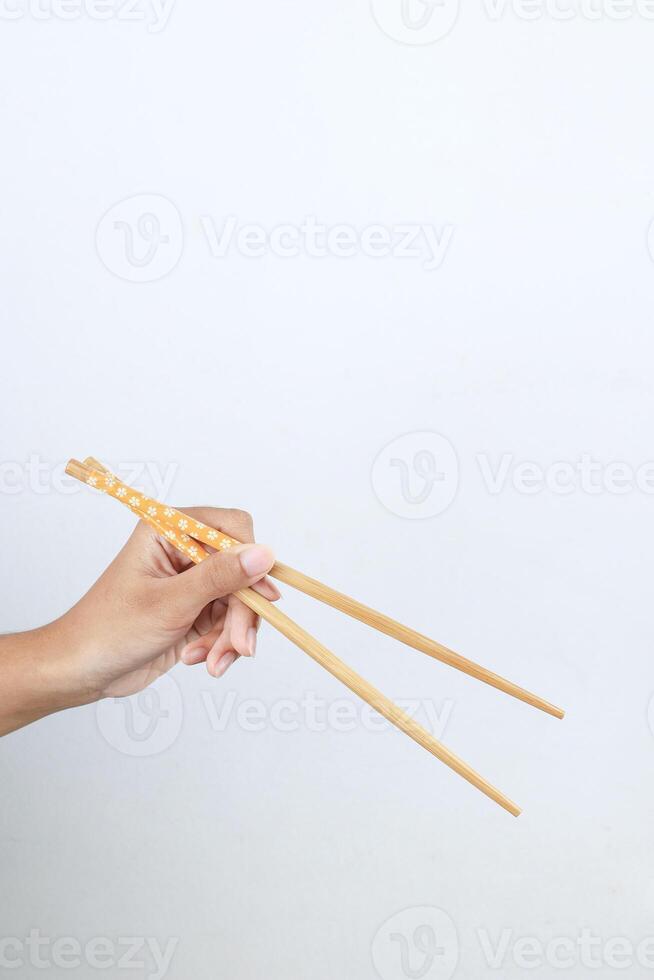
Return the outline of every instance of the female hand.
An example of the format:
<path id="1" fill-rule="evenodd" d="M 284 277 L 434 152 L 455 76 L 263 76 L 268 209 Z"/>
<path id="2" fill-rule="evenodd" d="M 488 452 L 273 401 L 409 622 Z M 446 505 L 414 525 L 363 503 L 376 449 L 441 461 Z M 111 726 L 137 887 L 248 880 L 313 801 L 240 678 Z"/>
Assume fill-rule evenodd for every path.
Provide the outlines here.
<path id="1" fill-rule="evenodd" d="M 208 673 L 219 678 L 239 656 L 254 656 L 258 618 L 233 593 L 250 585 L 271 601 L 280 597 L 279 591 L 265 576 L 274 563 L 274 554 L 264 546 L 248 543 L 214 554 L 196 566 L 147 525 L 140 522 L 122 550 L 86 595 L 72 609 L 54 623 L 33 632 L 0 638 L 0 732 L 7 731 L 61 708 L 109 697 L 127 696 L 139 692 L 180 661 L 191 665 L 206 662 Z M 188 508 L 185 513 L 243 542 L 253 542 L 253 523 L 247 512 L 211 508 Z M 38 682 L 33 678 L 36 665 Z"/>

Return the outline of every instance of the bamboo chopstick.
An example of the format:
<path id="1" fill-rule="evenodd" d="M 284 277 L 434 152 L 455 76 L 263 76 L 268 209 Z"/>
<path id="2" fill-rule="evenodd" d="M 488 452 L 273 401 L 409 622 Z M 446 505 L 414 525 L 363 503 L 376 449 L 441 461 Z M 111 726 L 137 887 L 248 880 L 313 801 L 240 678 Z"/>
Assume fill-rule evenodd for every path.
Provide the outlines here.
<path id="1" fill-rule="evenodd" d="M 514 816 L 520 816 L 521 810 L 517 805 L 419 725 L 401 709 L 266 599 L 248 587 L 235 593 L 243 602 L 389 721 L 487 796 Z M 70 460 L 66 468 L 68 474 L 112 496 L 129 507 L 196 563 L 206 559 L 208 552 L 193 540 L 186 530 L 204 530 L 207 526 L 189 517 L 183 518 L 192 528 L 183 527 L 176 531 L 162 519 L 170 516 L 165 512 L 174 510 L 144 497 L 124 484 L 107 471 L 87 466 L 76 460 Z"/>
<path id="2" fill-rule="evenodd" d="M 280 562 L 276 562 L 268 574 L 286 584 L 405 644 L 559 719 L 564 718 L 565 712 L 544 699 L 412 629 L 309 576 Z M 190 534 L 199 541 L 214 547 L 228 547 L 239 542 L 221 532 L 191 520 L 193 529 Z M 188 516 L 172 508 L 167 508 L 171 513 L 167 519 L 170 523 L 188 520 Z M 109 473 L 94 457 L 86 457 L 85 465 L 104 473 Z"/>
<path id="3" fill-rule="evenodd" d="M 235 593 L 252 609 L 362 699 L 398 728 L 514 816 L 519 816 L 522 810 L 517 805 L 419 725 L 387 697 L 349 667 L 302 628 L 259 594 L 248 589 Z"/>
<path id="4" fill-rule="evenodd" d="M 381 613 L 282 563 L 276 562 L 269 574 L 273 577 L 337 609 L 375 629 L 411 647 L 424 653 L 559 719 L 564 718 L 564 711 L 538 696 L 431 639 Z"/>

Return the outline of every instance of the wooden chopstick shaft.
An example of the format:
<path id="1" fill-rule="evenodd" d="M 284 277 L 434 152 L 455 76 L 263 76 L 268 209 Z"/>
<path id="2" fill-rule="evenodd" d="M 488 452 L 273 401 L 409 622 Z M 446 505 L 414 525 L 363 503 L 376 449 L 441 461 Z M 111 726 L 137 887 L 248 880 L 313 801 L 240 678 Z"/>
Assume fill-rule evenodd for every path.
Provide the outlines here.
<path id="1" fill-rule="evenodd" d="M 235 593 L 242 601 L 352 691 L 375 709 L 381 715 L 478 789 L 513 815 L 520 816 L 520 808 L 495 787 L 419 725 L 389 699 L 266 599 L 249 588 Z"/>
<path id="2" fill-rule="evenodd" d="M 412 629 L 340 592 L 280 562 L 276 562 L 269 574 L 280 581 L 320 601 L 413 648 L 422 652 L 559 719 L 564 718 L 564 711 L 540 697 Z"/>

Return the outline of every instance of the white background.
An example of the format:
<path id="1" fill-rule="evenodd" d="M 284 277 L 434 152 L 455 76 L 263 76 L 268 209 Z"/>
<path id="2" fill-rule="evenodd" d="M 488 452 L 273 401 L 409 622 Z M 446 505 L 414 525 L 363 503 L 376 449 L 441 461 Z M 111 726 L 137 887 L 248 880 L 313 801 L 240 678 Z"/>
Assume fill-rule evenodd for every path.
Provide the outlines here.
<path id="1" fill-rule="evenodd" d="M 651 495 L 642 488 L 527 492 L 518 478 L 491 493 L 479 460 L 576 464 L 583 456 L 636 468 L 652 460 L 654 266 L 646 242 L 654 213 L 652 91 L 654 23 L 635 12 L 625 18 L 490 16 L 481 1 L 466 4 L 449 34 L 431 44 L 402 44 L 381 29 L 367 1 L 215 3 L 179 0 L 163 30 L 152 33 L 146 20 L 22 16 L 0 20 L 2 348 L 2 630 L 28 629 L 61 614 L 87 589 L 130 532 L 131 515 L 90 491 L 62 494 L 53 468 L 71 455 L 175 465 L 169 502 L 244 506 L 282 559 L 384 610 L 568 708 L 566 721 L 556 721 L 286 590 L 283 607 L 388 694 L 450 708 L 443 741 L 526 808 L 515 821 L 398 732 L 311 730 L 300 710 L 295 731 L 248 731 L 235 720 L 214 731 L 205 703 L 302 701 L 308 691 L 330 703 L 349 694 L 286 641 L 265 629 L 255 662 L 240 662 L 218 683 L 200 669 L 176 668 L 172 745 L 138 758 L 119 750 L 121 706 L 110 706 L 108 739 L 94 707 L 60 714 L 4 739 L 1 745 L 1 937 L 149 937 L 178 940 L 170 980 L 342 980 L 522 977 L 511 951 L 518 937 L 626 937 L 636 944 L 654 932 L 652 671 Z M 228 216 L 267 228 L 315 220 L 357 228 L 414 223 L 455 229 L 443 263 L 430 272 L 417 257 L 212 256 L 200 221 L 204 214 L 220 229 Z M 110 245 L 95 247 L 102 215 L 124 199 L 161 194 L 178 210 L 184 231 L 167 244 L 180 259 L 167 275 L 152 282 L 129 281 L 108 269 Z M 374 459 L 398 435 L 440 432 L 457 453 L 458 491 L 448 509 L 419 521 L 396 513 L 398 465 L 371 481 Z M 446 956 L 427 961 L 414 931 L 431 917 L 424 907 L 442 909 L 456 926 Z M 152 970 L 35 968 L 26 954 L 19 976 L 148 977 Z M 618 972 L 598 950 L 601 974 L 576 959 L 570 976 L 647 976 L 638 961 Z M 485 957 L 478 932 L 512 934 L 499 973 Z M 47 463 L 40 492 L 24 468 L 32 455 Z M 545 961 L 534 976 L 565 973 Z M 393 20 L 401 6 L 378 3 Z M 400 932 L 411 956 L 402 966 Z"/>

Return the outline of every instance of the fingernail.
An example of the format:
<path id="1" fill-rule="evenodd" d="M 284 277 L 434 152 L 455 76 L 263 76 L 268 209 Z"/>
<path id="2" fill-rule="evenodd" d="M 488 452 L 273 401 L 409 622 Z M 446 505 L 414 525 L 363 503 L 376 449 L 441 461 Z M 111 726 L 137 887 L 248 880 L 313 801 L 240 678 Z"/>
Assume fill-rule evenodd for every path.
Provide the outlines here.
<path id="1" fill-rule="evenodd" d="M 218 678 L 222 677 L 229 667 L 233 664 L 237 657 L 237 654 L 231 651 L 224 654 L 220 660 L 219 660 L 215 670 L 215 677 Z"/>
<path id="2" fill-rule="evenodd" d="M 258 545 L 254 545 L 246 548 L 239 554 L 239 558 L 242 568 L 249 577 L 253 577 L 264 574 L 271 566 L 274 560 L 272 553 L 268 548 Z"/>
<path id="3" fill-rule="evenodd" d="M 193 662 L 194 654 L 196 651 L 189 642 L 184 648 L 181 655 L 181 661 L 185 664 L 189 664 Z"/>
<path id="4" fill-rule="evenodd" d="M 250 627 L 247 632 L 247 646 L 251 657 L 254 657 L 256 652 L 257 638 L 257 632 L 254 627 Z"/>

